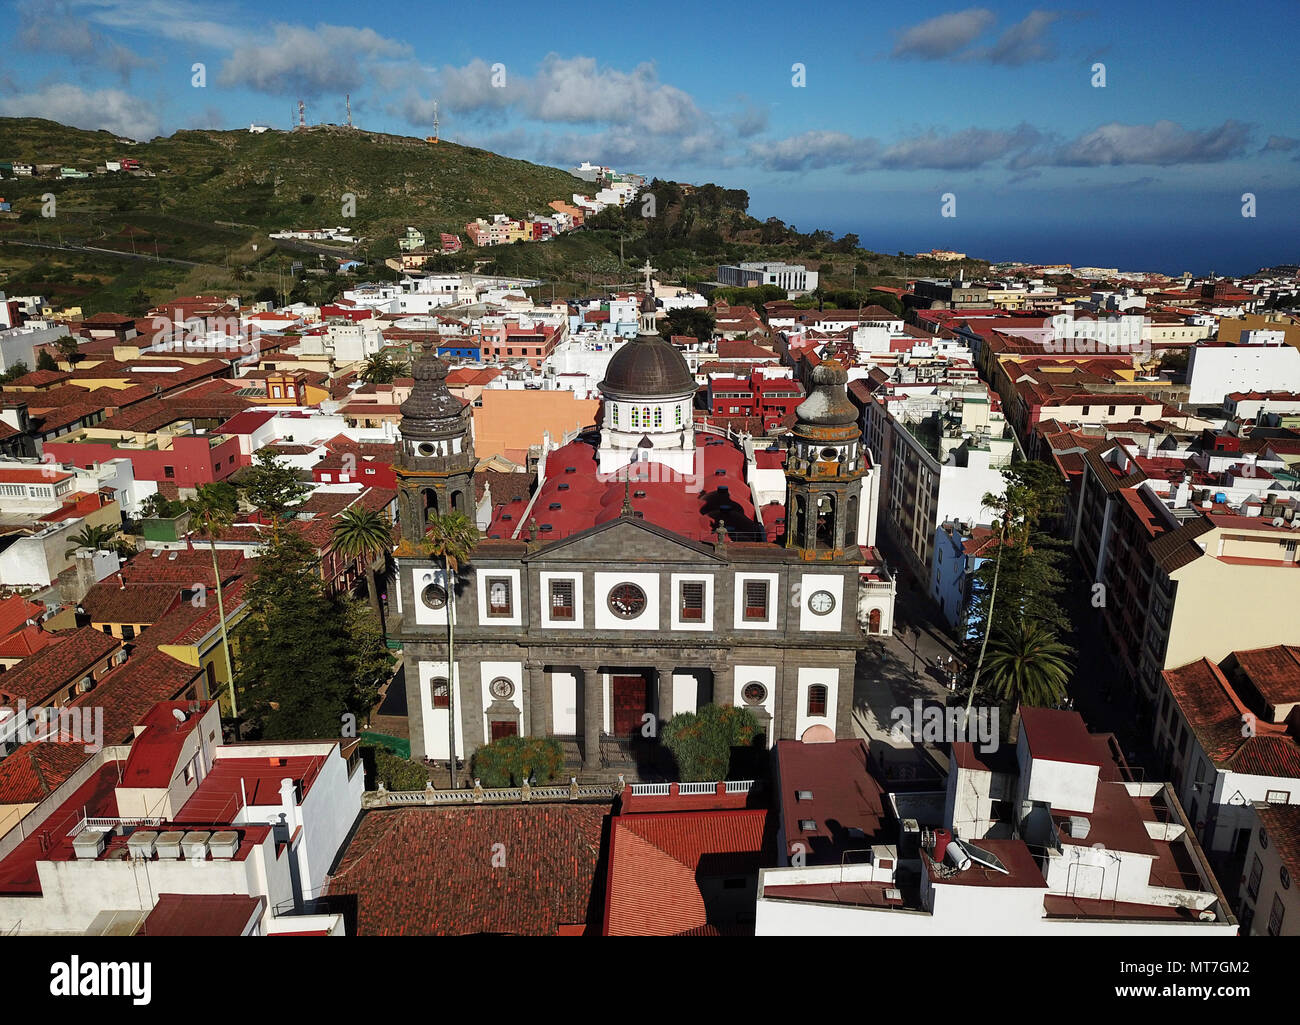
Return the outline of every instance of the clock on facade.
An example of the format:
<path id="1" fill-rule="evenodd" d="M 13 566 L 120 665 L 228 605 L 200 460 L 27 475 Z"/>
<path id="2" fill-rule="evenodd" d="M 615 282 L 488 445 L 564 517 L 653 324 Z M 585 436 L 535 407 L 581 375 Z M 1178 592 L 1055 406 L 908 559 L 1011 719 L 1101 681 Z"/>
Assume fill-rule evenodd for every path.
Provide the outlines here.
<path id="1" fill-rule="evenodd" d="M 766 700 L 767 694 L 767 689 L 761 682 L 753 681 L 746 684 L 742 691 L 742 697 L 747 704 L 754 705 L 760 705 Z"/>
<path id="2" fill-rule="evenodd" d="M 514 685 L 512 681 L 503 677 L 497 677 L 490 682 L 489 687 L 489 692 L 492 697 L 503 700 L 506 700 L 512 697 L 514 692 Z"/>
<path id="3" fill-rule="evenodd" d="M 822 615 L 830 613 L 835 608 L 835 598 L 829 591 L 823 590 L 818 590 L 811 595 L 808 600 L 809 607 L 815 614 Z"/>
<path id="4" fill-rule="evenodd" d="M 611 612 L 623 619 L 633 619 L 637 617 L 645 610 L 647 603 L 645 592 L 637 585 L 630 583 L 624 583 L 615 586 L 609 593 L 608 606 Z"/>
<path id="5" fill-rule="evenodd" d="M 445 589 L 437 584 L 430 584 L 423 589 L 421 598 L 425 605 L 431 609 L 439 610 L 445 607 L 447 600 L 447 593 Z"/>

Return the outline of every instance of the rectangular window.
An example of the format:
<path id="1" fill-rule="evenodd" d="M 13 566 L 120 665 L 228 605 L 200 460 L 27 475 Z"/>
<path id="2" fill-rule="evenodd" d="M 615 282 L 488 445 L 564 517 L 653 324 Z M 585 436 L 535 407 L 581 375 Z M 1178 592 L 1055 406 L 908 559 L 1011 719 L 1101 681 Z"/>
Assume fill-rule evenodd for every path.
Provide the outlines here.
<path id="1" fill-rule="evenodd" d="M 488 592 L 488 615 L 494 617 L 510 616 L 512 612 L 511 579 L 506 577 L 488 577 L 486 581 Z"/>
<path id="2" fill-rule="evenodd" d="M 130 624 L 125 624 L 122 628 L 122 640 L 133 640 L 135 637 L 135 626 Z"/>
<path id="3" fill-rule="evenodd" d="M 174 466 L 164 466 L 164 472 L 166 478 L 171 479 L 175 477 L 175 470 Z"/>
<path id="4" fill-rule="evenodd" d="M 574 582 L 570 580 L 551 580 L 550 585 L 550 597 L 551 619 L 556 620 L 573 620 L 575 611 L 574 596 Z"/>
<path id="5" fill-rule="evenodd" d="M 824 685 L 814 685 L 809 687 L 808 694 L 807 715 L 823 717 L 826 715 L 827 689 Z"/>
<path id="6" fill-rule="evenodd" d="M 702 622 L 704 618 L 705 585 L 703 581 L 684 581 L 681 586 L 681 594 L 680 617 L 682 621 Z"/>
<path id="7" fill-rule="evenodd" d="M 654 426 L 658 427 L 662 426 L 663 420 L 662 407 L 657 405 L 654 409 Z"/>
<path id="8" fill-rule="evenodd" d="M 612 423 L 616 428 L 619 424 L 619 405 L 616 403 L 612 403 Z"/>
<path id="9" fill-rule="evenodd" d="M 1270 804 L 1289 804 L 1290 792 L 1275 790 L 1268 790 L 1266 793 L 1266 802 Z"/>
<path id="10" fill-rule="evenodd" d="M 675 426 L 681 427 L 682 423 L 682 410 L 680 405 L 675 407 Z"/>
<path id="11" fill-rule="evenodd" d="M 1255 854 L 1252 864 L 1247 885 L 1247 892 L 1252 900 L 1257 899 L 1262 873 L 1262 863 L 1259 856 Z"/>
<path id="12" fill-rule="evenodd" d="M 1280 896 L 1275 894 L 1270 913 L 1268 931 L 1269 935 L 1276 936 L 1280 935 L 1284 914 L 1284 907 Z"/>
<path id="13" fill-rule="evenodd" d="M 766 620 L 768 616 L 768 582 L 761 580 L 753 580 L 744 582 L 744 619 L 749 621 L 758 620 Z"/>

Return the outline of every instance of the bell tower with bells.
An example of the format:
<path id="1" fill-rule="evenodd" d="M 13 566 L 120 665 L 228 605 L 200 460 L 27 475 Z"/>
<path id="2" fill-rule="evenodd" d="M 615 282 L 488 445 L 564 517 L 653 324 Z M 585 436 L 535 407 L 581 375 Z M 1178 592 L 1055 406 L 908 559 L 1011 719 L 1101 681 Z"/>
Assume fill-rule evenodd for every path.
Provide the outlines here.
<path id="1" fill-rule="evenodd" d="M 861 557 L 858 551 L 863 481 L 868 469 L 856 408 L 847 396 L 848 372 L 840 362 L 829 359 L 811 370 L 809 395 L 796 409 L 796 422 L 786 464 L 786 547 L 798 550 L 806 561 L 825 561 Z"/>

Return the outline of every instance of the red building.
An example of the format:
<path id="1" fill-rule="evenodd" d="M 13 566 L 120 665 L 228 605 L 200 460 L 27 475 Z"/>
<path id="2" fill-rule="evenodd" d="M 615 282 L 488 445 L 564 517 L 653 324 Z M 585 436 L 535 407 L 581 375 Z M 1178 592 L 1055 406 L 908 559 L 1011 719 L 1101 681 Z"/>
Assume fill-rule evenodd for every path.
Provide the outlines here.
<path id="1" fill-rule="evenodd" d="M 791 414 L 804 397 L 804 389 L 800 383 L 788 377 L 768 377 L 756 371 L 748 377 L 728 375 L 716 375 L 710 377 L 708 397 L 710 412 L 716 416 L 733 416 L 754 417 L 762 420 L 764 428 L 770 430 Z"/>
<path id="2" fill-rule="evenodd" d="M 220 435 L 172 436 L 170 448 L 161 449 L 121 446 L 106 440 L 71 440 L 46 442 L 43 450 L 59 463 L 69 463 L 86 468 L 118 458 L 127 458 L 132 462 L 135 479 L 172 483 L 181 488 L 194 488 L 202 484 L 223 480 L 239 466 L 240 446 L 238 437 Z"/>

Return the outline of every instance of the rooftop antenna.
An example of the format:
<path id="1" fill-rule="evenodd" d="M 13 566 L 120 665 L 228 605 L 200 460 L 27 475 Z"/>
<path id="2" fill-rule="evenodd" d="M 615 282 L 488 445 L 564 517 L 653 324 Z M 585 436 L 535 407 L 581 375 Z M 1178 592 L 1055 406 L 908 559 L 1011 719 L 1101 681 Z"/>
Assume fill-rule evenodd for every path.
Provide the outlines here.
<path id="1" fill-rule="evenodd" d="M 352 129 L 353 126 L 350 105 L 350 93 L 345 94 L 345 99 L 347 115 L 347 126 Z"/>
<path id="2" fill-rule="evenodd" d="M 437 101 L 435 99 L 433 106 L 433 142 L 436 144 L 439 140 L 439 130 L 438 107 Z"/>
<path id="3" fill-rule="evenodd" d="M 301 98 L 298 102 L 298 127 L 302 128 L 306 128 L 305 115 L 305 106 L 304 102 Z"/>

